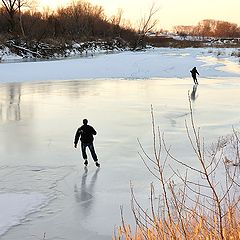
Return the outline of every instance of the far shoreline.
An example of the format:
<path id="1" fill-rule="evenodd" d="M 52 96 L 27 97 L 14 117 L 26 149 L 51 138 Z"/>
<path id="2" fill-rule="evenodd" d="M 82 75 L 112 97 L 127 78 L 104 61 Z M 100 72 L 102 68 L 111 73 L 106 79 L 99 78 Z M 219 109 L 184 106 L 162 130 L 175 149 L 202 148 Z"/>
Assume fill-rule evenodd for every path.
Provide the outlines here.
<path id="1" fill-rule="evenodd" d="M 234 49 L 190 48 L 183 48 L 179 49 L 173 48 L 152 48 L 141 52 L 123 51 L 116 54 L 100 54 L 95 57 L 63 59 L 58 61 L 17 62 L 19 63 L 0 64 L 1 78 L 1 82 L 33 82 L 53 80 L 99 79 L 113 78 L 116 79 L 135 79 L 168 78 L 190 78 L 190 70 L 195 65 L 200 72 L 200 78 L 219 77 L 236 77 L 240 76 L 240 66 L 236 57 L 232 56 Z M 230 70 L 233 65 L 235 70 Z M 14 73 L 11 69 L 14 68 Z"/>

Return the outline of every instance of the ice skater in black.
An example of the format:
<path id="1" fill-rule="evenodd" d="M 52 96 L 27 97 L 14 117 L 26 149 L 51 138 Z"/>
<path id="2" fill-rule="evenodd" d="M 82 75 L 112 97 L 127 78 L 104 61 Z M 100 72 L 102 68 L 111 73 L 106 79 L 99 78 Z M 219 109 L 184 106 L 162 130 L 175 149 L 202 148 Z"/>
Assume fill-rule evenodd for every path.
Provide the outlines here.
<path id="1" fill-rule="evenodd" d="M 197 79 L 196 74 L 200 75 L 199 74 L 195 66 L 191 71 L 190 69 L 191 74 L 195 84 L 199 84 L 198 83 Z"/>
<path id="2" fill-rule="evenodd" d="M 77 148 L 77 145 L 80 137 L 81 144 L 82 156 L 85 161 L 84 162 L 85 166 L 89 165 L 88 164 L 87 156 L 86 152 L 86 148 L 88 147 L 91 153 L 93 160 L 94 160 L 97 167 L 100 167 L 100 164 L 98 163 L 98 159 L 96 154 L 95 151 L 93 143 L 94 137 L 92 136 L 97 134 L 97 133 L 93 127 L 89 125 L 88 126 L 88 121 L 87 119 L 83 119 L 83 125 L 79 128 L 77 130 L 75 136 L 74 143 L 74 147 Z"/>

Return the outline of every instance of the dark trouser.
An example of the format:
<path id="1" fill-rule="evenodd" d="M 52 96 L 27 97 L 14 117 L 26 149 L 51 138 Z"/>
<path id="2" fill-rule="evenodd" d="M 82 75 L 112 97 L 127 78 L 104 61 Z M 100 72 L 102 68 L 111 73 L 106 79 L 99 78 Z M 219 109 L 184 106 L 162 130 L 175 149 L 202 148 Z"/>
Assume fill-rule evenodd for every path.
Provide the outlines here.
<path id="1" fill-rule="evenodd" d="M 197 77 L 196 76 L 192 76 L 193 79 L 195 84 L 198 84 Z"/>
<path id="2" fill-rule="evenodd" d="M 88 147 L 91 153 L 92 157 L 94 161 L 98 161 L 97 156 L 95 152 L 94 146 L 93 143 L 85 143 L 81 142 L 81 147 L 83 159 L 87 159 L 86 148 Z"/>

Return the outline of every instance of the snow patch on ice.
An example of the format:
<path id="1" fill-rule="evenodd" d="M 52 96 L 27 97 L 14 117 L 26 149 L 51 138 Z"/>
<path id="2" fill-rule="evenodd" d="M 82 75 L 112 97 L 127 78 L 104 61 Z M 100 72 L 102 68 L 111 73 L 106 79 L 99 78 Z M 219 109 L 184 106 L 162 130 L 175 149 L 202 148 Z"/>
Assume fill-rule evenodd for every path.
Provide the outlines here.
<path id="1" fill-rule="evenodd" d="M 38 211 L 39 209 L 47 203 L 48 199 L 46 196 L 40 193 L 35 192 L 27 193 L 5 193 L 1 192 L 0 195 L 0 236 L 4 234 L 6 232 L 12 227 L 17 225 L 21 223 L 21 222 L 25 217 L 31 213 Z"/>
<path id="2" fill-rule="evenodd" d="M 11 227 L 25 223 L 26 219 L 29 214 L 39 213 L 42 216 L 47 216 L 59 210 L 50 209 L 50 211 L 46 212 L 44 207 L 51 203 L 54 200 L 62 193 L 57 190 L 59 182 L 63 180 L 66 176 L 72 172 L 72 168 L 68 166 L 49 167 L 43 166 L 12 166 L 7 165 L 3 166 L 0 166 L 0 177 L 1 181 L 0 188 L 0 236 L 7 232 Z M 32 219 L 30 221 L 37 217 L 36 215 L 32 215 Z"/>

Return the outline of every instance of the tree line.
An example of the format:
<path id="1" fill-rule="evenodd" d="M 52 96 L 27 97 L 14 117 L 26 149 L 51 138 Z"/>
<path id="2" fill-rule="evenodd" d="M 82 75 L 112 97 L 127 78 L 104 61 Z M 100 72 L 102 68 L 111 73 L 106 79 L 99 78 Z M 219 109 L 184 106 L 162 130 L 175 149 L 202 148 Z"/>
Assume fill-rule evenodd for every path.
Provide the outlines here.
<path id="1" fill-rule="evenodd" d="M 211 37 L 228 37 L 235 38 L 240 37 L 240 28 L 237 24 L 224 21 L 210 19 L 206 19 L 201 21 L 195 26 L 175 26 L 174 28 L 174 32 L 184 36 L 188 35 L 192 36 Z"/>
<path id="2" fill-rule="evenodd" d="M 116 38 L 119 37 L 127 41 L 133 40 L 137 37 L 135 31 L 128 22 L 124 22 L 122 18 L 123 11 L 119 10 L 115 16 L 108 18 L 105 13 L 103 8 L 100 6 L 94 5 L 86 1 L 76 1 L 67 6 L 58 8 L 55 11 L 45 10 L 41 12 L 36 10 L 32 4 L 30 3 L 34 1 L 22 0 L 1 0 L 0 13 L 0 33 L 1 35 L 25 38 L 29 40 L 34 39 L 38 41 L 49 39 L 80 40 L 80 41 L 112 38 Z"/>
<path id="3" fill-rule="evenodd" d="M 121 45 L 127 45 L 134 49 L 144 48 L 147 43 L 156 44 L 152 37 L 148 37 L 148 32 L 156 30 L 157 21 L 156 14 L 158 10 L 157 6 L 153 4 L 145 16 L 140 21 L 139 26 L 134 28 L 129 21 L 123 20 L 123 11 L 119 10 L 113 17 L 107 17 L 102 6 L 94 5 L 86 0 L 81 0 L 73 1 L 70 5 L 59 8 L 53 11 L 48 9 L 39 12 L 34 4 L 35 0 L 0 0 L 0 41 L 3 42 L 10 39 L 24 39 L 28 42 L 33 40 L 38 42 L 49 41 L 55 45 L 61 43 L 63 44 L 69 41 L 83 42 L 86 41 L 107 40 L 118 39 Z M 181 35 L 186 36 L 186 35 L 208 37 L 240 37 L 240 27 L 236 24 L 218 20 L 206 19 L 198 23 L 197 26 L 175 26 L 174 31 Z M 165 44 L 164 39 L 157 38 L 157 44 Z M 169 41 L 165 45 L 169 46 Z"/>

